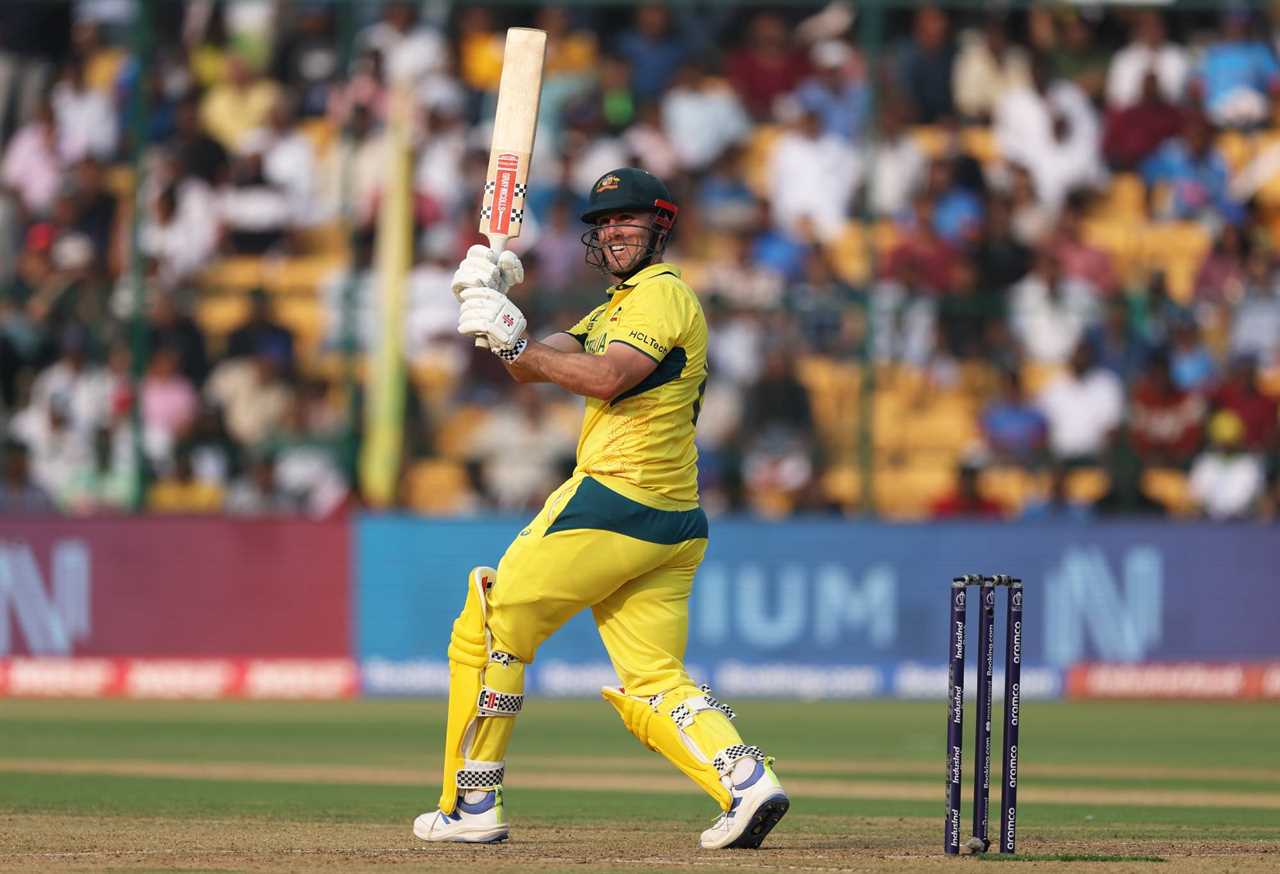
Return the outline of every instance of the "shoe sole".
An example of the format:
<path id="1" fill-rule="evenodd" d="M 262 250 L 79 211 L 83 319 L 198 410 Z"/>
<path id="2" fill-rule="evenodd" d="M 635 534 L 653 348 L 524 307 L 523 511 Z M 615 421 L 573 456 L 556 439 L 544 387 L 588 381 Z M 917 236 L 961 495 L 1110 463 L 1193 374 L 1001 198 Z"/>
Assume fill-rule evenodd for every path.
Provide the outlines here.
<path id="1" fill-rule="evenodd" d="M 771 831 L 789 810 L 790 802 L 786 796 L 777 796 L 767 800 L 756 810 L 743 834 L 727 845 L 727 848 L 748 849 L 757 849 Z"/>
<path id="2" fill-rule="evenodd" d="M 499 844 L 509 839 L 509 833 L 504 832 L 496 836 L 490 837 L 470 837 L 461 835 L 444 838 L 424 838 L 415 834 L 419 839 L 425 842 L 440 843 L 460 843 L 483 844 Z"/>
<path id="3" fill-rule="evenodd" d="M 414 836 L 425 842 L 454 843 L 495 844 L 508 840 L 509 832 L 506 828 L 494 835 L 490 830 L 468 830 L 456 831 L 447 836 L 440 834 L 434 837 L 421 834 L 414 828 Z"/>

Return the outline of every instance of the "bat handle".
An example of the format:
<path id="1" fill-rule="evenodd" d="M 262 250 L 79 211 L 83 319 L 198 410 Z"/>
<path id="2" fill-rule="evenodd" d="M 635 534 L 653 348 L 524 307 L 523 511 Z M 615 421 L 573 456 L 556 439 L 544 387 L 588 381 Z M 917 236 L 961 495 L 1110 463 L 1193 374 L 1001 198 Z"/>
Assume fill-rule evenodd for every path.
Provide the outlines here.
<path id="1" fill-rule="evenodd" d="M 505 249 L 508 237 L 501 234 L 492 234 L 486 233 L 485 235 L 489 242 L 489 246 L 496 255 L 500 255 Z M 474 342 L 475 348 L 489 349 L 489 344 L 486 337 L 476 336 Z"/>

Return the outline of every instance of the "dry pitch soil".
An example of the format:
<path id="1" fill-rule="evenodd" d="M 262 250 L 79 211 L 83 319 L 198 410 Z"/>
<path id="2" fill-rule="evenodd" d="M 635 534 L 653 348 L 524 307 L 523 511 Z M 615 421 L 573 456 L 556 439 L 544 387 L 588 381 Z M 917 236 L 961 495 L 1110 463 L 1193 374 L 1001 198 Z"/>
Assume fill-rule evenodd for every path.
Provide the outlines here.
<path id="1" fill-rule="evenodd" d="M 237 871 L 254 872 L 321 871 L 366 872 L 390 870 L 435 871 L 775 871 L 860 872 L 955 871 L 955 866 L 988 866 L 988 860 L 945 858 L 933 847 L 937 822 L 926 818 L 820 818 L 799 816 L 776 833 L 762 850 L 709 853 L 693 847 L 696 837 L 686 825 L 637 823 L 624 828 L 603 826 L 517 827 L 511 842 L 485 847 L 423 845 L 403 826 L 376 824 L 267 823 L 249 819 L 201 821 L 24 814 L 0 816 L 0 871 Z M 1024 840 L 1024 858 L 1013 871 L 1125 872 L 1274 872 L 1280 869 L 1280 848 L 1250 844 L 1210 846 L 1193 841 L 1073 840 Z M 1135 857 L 1105 861 L 1055 861 L 1043 857 L 1065 855 Z"/>

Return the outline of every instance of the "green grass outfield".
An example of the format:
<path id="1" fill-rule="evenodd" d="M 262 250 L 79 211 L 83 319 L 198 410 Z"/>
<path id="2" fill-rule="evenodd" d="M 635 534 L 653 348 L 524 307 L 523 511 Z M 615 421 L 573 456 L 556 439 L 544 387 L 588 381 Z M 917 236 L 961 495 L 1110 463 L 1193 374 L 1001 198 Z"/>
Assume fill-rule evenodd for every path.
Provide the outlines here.
<path id="1" fill-rule="evenodd" d="M 408 831 L 413 815 L 435 806 L 444 703 L 437 701 L 360 701 L 329 703 L 62 701 L 0 700 L 0 871 L 77 871 L 474 870 L 923 870 L 985 862 L 941 858 L 945 704 L 941 702 L 735 702 L 743 736 L 778 758 L 778 770 L 793 794 L 793 809 L 760 853 L 707 854 L 695 849 L 697 832 L 716 814 L 711 801 L 627 734 L 606 702 L 532 699 L 519 721 L 509 760 L 507 800 L 514 840 L 497 848 L 420 846 Z M 1280 705 L 1222 703 L 1029 702 L 1024 705 L 1020 775 L 1019 843 L 1028 868 L 1078 871 L 1199 871 L 1232 870 L 1280 870 Z M 992 837 L 998 828 L 999 782 L 992 781 Z M 972 740 L 966 743 L 966 803 L 973 759 Z M 997 708 L 994 759 L 1000 751 Z"/>

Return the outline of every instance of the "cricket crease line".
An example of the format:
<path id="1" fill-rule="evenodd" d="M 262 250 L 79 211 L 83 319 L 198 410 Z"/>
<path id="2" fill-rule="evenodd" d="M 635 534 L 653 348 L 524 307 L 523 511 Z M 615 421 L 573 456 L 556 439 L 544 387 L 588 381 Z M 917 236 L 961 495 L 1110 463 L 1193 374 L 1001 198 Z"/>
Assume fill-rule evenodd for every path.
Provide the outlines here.
<path id="1" fill-rule="evenodd" d="M 359 784 L 434 787 L 438 784 L 438 772 L 421 769 L 310 764 L 287 765 L 255 763 L 163 762 L 140 760 L 86 760 L 0 759 L 0 772 L 16 773 L 92 775 L 274 783 L 290 782 L 335 785 Z M 1106 787 L 1048 786 L 1019 786 L 1019 801 L 1039 804 L 1174 807 L 1226 807 L 1280 810 L 1280 794 L 1195 790 L 1153 789 L 1121 789 Z M 563 789 L 699 794 L 701 790 L 679 774 L 600 774 L 597 770 L 562 770 L 556 773 L 513 771 L 505 782 L 506 788 Z M 935 801 L 940 796 L 937 786 L 918 782 L 788 779 L 784 783 L 792 796 L 841 800 Z"/>

